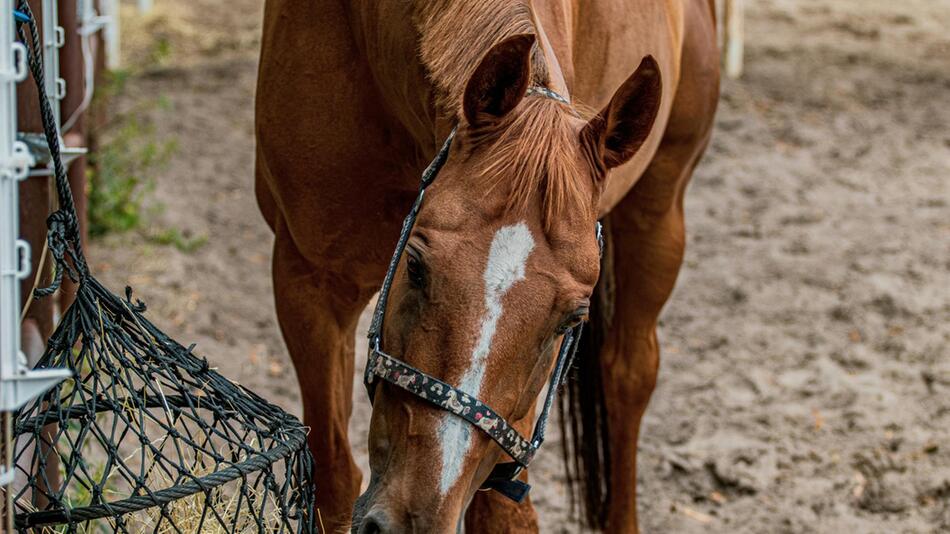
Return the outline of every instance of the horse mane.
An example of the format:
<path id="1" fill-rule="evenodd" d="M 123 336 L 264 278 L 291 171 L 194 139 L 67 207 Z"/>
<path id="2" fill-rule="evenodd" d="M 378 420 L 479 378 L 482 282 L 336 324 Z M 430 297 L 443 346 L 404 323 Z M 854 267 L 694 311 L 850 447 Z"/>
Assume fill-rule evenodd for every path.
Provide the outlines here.
<path id="1" fill-rule="evenodd" d="M 485 143 L 492 156 L 484 166 L 474 170 L 492 188 L 505 185 L 509 188 L 507 210 L 518 212 L 527 210 L 537 194 L 541 194 L 543 223 L 546 231 L 566 208 L 591 202 L 578 180 L 590 173 L 577 153 L 577 138 L 569 118 L 578 112 L 556 100 L 540 97 L 526 97 L 516 110 L 492 128 L 473 133 L 471 140 L 476 144 Z M 432 0 L 422 3 L 416 22 L 421 34 L 420 55 L 429 78 L 436 90 L 435 105 L 442 114 L 461 120 L 462 98 L 466 84 L 483 56 L 497 43 L 510 36 L 518 34 L 538 34 L 529 2 L 521 0 Z M 548 69 L 539 45 L 535 43 L 531 59 L 531 85 L 547 87 L 550 81 Z"/>
<path id="2" fill-rule="evenodd" d="M 425 0 L 417 2 L 418 8 L 414 18 L 420 37 L 420 56 L 428 77 L 436 88 L 435 103 L 438 110 L 448 116 L 460 117 L 461 113 L 462 98 L 466 84 L 483 57 L 491 48 L 506 38 L 518 34 L 536 34 L 533 12 L 527 0 Z M 532 84 L 542 85 L 548 82 L 548 73 L 540 51 L 535 47 L 532 56 Z"/>

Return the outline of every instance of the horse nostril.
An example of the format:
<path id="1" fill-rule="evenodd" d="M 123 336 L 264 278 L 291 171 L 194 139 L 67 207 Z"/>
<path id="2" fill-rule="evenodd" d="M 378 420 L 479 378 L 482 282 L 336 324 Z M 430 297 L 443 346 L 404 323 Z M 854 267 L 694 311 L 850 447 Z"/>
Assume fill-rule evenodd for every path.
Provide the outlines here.
<path id="1" fill-rule="evenodd" d="M 373 512 L 364 519 L 359 530 L 359 534 L 386 534 L 391 531 L 386 526 L 385 516 L 377 512 Z"/>

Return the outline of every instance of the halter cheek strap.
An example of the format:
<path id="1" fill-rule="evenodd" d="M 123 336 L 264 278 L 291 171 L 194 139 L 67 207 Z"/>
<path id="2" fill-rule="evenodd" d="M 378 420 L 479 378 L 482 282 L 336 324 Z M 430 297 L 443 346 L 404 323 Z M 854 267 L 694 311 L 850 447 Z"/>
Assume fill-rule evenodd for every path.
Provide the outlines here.
<path id="1" fill-rule="evenodd" d="M 467 421 L 493 439 L 515 462 L 497 463 L 481 489 L 493 489 L 517 502 L 522 502 L 531 486 L 515 478 L 528 465 L 543 442 L 548 417 L 556 392 L 565 380 L 576 353 L 581 332 L 581 325 L 565 331 L 548 387 L 547 395 L 530 440 L 526 439 L 511 426 L 506 419 L 477 398 L 386 353 L 381 348 L 381 334 L 387 304 L 395 273 L 424 199 L 426 189 L 435 179 L 446 160 L 456 132 L 454 127 L 435 157 L 423 173 L 417 198 L 405 220 L 378 297 L 368 335 L 369 351 L 364 381 L 371 403 L 379 378 Z M 541 96 L 569 104 L 566 99 L 546 88 L 532 86 L 526 94 Z M 596 231 L 601 254 L 603 250 L 601 225 L 597 222 Z"/>

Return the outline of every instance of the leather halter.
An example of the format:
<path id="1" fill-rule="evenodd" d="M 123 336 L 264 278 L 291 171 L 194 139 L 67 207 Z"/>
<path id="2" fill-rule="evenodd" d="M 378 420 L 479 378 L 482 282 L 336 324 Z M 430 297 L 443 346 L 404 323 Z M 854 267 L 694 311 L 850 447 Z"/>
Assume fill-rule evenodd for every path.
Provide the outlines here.
<path id="1" fill-rule="evenodd" d="M 521 502 L 531 488 L 528 484 L 515 478 L 528 465 L 543 442 L 549 412 L 558 389 L 565 381 L 578 347 L 582 325 L 563 331 L 563 339 L 548 386 L 547 395 L 530 440 L 524 438 L 503 417 L 477 398 L 386 353 L 381 348 L 381 334 L 388 298 L 397 267 L 422 204 L 426 189 L 435 179 L 446 161 L 457 128 L 453 128 L 435 157 L 423 172 L 418 195 L 402 226 L 401 232 L 379 294 L 368 335 L 369 349 L 364 381 L 371 403 L 374 399 L 377 377 L 467 421 L 493 439 L 514 461 L 496 464 L 481 489 L 493 489 L 517 502 Z M 547 88 L 531 86 L 525 94 L 550 98 L 569 105 L 568 100 Z M 599 221 L 596 225 L 596 234 L 602 256 L 604 247 Z"/>

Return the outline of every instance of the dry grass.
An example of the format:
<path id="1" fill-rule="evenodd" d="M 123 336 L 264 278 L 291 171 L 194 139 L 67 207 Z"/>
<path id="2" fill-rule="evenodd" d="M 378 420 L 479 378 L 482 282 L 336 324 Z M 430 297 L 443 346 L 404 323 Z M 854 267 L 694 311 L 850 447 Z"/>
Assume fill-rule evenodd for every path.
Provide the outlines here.
<path id="1" fill-rule="evenodd" d="M 199 492 L 171 502 L 164 507 L 152 507 L 122 516 L 127 532 L 138 533 L 172 534 L 181 532 L 207 534 L 236 534 L 264 532 L 281 532 L 282 520 L 280 510 L 273 502 L 262 482 L 254 485 L 254 475 L 248 477 L 247 485 L 242 489 L 242 480 L 238 478 L 208 492 Z M 139 447 L 126 454 L 122 461 L 128 465 L 134 465 L 136 456 L 144 455 L 147 486 L 154 491 L 173 487 L 177 483 L 151 451 L 151 447 Z M 133 496 L 128 489 L 119 489 L 121 477 L 117 476 L 118 467 L 113 467 L 109 473 L 103 473 L 102 463 L 86 461 L 99 474 L 93 478 L 102 481 L 104 500 L 116 502 Z M 189 454 L 190 448 L 180 443 L 182 454 L 180 459 L 190 475 L 197 478 L 212 474 L 220 467 L 201 453 Z M 97 534 L 117 531 L 116 521 L 110 517 L 77 525 L 78 534 Z M 63 498 L 71 508 L 90 505 L 91 493 L 87 488 L 75 483 Z M 37 527 L 36 533 L 49 534 L 68 532 L 67 526 Z M 161 451 L 175 440 L 167 435 L 149 444 Z M 256 508 L 265 502 L 265 509 L 257 511 L 263 525 L 261 530 L 248 508 Z M 39 511 L 25 499 L 20 499 L 20 509 L 27 511 Z M 72 452 L 61 444 L 57 450 L 60 457 L 66 458 Z M 235 463 L 246 461 L 248 455 L 241 453 Z"/>
<path id="2" fill-rule="evenodd" d="M 174 534 L 180 532 L 191 532 L 205 534 L 239 534 L 257 532 L 280 532 L 281 522 L 280 510 L 274 505 L 261 512 L 263 531 L 259 529 L 257 523 L 247 509 L 249 498 L 259 503 L 266 498 L 264 489 L 249 484 L 247 490 L 241 491 L 241 480 L 237 479 L 207 493 L 201 492 L 174 501 L 165 507 L 164 515 L 161 508 L 154 507 L 129 515 L 126 520 L 126 525 L 130 532 L 164 534 Z M 198 454 L 191 464 L 190 475 L 201 477 L 215 472 L 214 463 L 207 461 Z M 149 487 L 170 487 L 175 483 L 160 469 L 152 469 L 149 479 Z"/>

